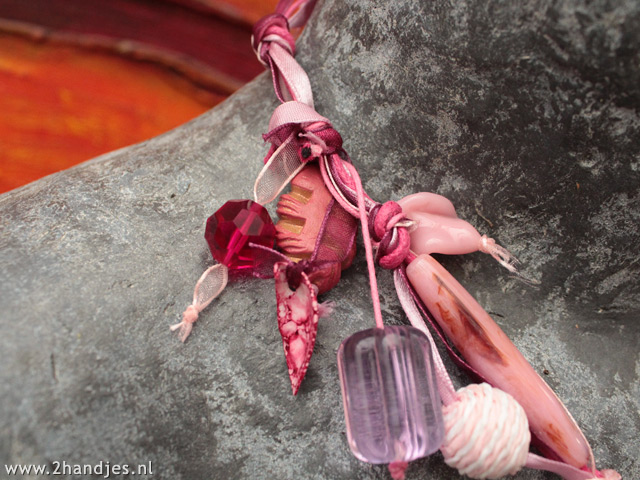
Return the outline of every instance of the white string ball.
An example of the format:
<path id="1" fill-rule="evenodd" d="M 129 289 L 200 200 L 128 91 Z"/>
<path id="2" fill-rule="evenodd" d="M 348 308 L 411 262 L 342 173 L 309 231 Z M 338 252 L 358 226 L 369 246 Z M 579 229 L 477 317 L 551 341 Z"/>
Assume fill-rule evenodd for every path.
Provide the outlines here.
<path id="1" fill-rule="evenodd" d="M 443 408 L 445 431 L 445 438 L 441 451 L 447 464 L 458 470 L 460 474 L 476 479 L 495 479 L 517 473 L 526 463 L 531 438 L 526 413 L 520 404 L 510 395 L 485 383 L 469 385 L 456 391 L 457 400 Z"/>

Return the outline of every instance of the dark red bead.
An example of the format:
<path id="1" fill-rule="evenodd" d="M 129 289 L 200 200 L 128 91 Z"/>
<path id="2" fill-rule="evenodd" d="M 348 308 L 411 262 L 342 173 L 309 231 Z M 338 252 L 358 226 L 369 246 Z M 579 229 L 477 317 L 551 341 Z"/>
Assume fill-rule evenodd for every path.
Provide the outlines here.
<path id="1" fill-rule="evenodd" d="M 249 247 L 249 242 L 272 248 L 274 244 L 276 230 L 267 210 L 261 205 L 250 200 L 233 200 L 227 202 L 206 221 L 205 237 L 213 257 L 219 262 L 231 269 L 239 269 L 252 268 L 254 264 L 255 250 Z"/>

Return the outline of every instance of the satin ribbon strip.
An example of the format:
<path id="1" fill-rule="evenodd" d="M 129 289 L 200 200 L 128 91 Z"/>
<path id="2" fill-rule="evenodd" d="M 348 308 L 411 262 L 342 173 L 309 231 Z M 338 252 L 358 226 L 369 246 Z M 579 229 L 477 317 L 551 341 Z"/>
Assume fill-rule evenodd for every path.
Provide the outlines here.
<path id="1" fill-rule="evenodd" d="M 484 382 L 489 383 L 484 377 L 461 357 L 451 345 L 440 326 L 432 316 L 422 301 L 413 287 L 408 280 L 406 273 L 406 267 L 403 266 L 398 269 L 398 273 L 402 276 L 402 281 L 406 286 L 416 305 L 422 313 L 423 318 L 427 320 L 434 331 L 444 346 L 453 362 L 467 374 L 474 383 L 480 383 Z"/>
<path id="2" fill-rule="evenodd" d="M 272 43 L 269 52 L 269 56 L 273 62 L 271 66 L 274 78 L 274 83 L 277 82 L 281 93 L 278 96 L 281 102 L 285 102 L 291 100 L 304 103 L 313 108 L 314 104 L 310 83 L 306 73 L 290 53 L 278 43 Z"/>
<path id="3" fill-rule="evenodd" d="M 428 338 L 435 366 L 439 389 L 442 400 L 445 405 L 452 404 L 456 397 L 455 389 L 440 355 L 430 331 L 429 331 L 410 291 L 411 288 L 405 274 L 403 277 L 401 268 L 397 268 L 394 272 L 394 282 L 398 298 L 408 319 L 413 326 L 423 332 Z"/>

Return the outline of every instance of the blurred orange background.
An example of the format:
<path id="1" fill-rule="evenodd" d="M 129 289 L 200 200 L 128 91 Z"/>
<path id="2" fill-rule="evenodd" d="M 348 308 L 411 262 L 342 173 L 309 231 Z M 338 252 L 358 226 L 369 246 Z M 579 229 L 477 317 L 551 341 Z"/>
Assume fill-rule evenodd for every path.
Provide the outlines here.
<path id="1" fill-rule="evenodd" d="M 100 154 L 150 138 L 177 126 L 208 110 L 263 70 L 250 47 L 251 27 L 256 20 L 274 11 L 277 0 L 71 0 L 1 0 L 0 10 L 0 194 Z"/>

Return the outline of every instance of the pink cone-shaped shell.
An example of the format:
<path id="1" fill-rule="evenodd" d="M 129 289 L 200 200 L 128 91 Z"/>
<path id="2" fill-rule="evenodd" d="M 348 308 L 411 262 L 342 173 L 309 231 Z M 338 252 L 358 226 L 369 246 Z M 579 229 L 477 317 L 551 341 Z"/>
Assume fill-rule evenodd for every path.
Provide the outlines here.
<path id="1" fill-rule="evenodd" d="M 544 445 L 545 454 L 550 454 L 577 468 L 595 469 L 592 452 L 581 430 L 557 396 L 535 371 L 501 329 L 463 287 L 430 255 L 419 255 L 407 268 L 408 278 L 418 294 L 446 334 L 470 365 L 474 368 L 492 384 L 513 396 L 522 406 L 527 414 L 531 431 Z"/>
<path id="2" fill-rule="evenodd" d="M 278 247 L 290 258 L 295 262 L 310 258 L 314 250 L 319 233 L 328 207 L 333 197 L 325 186 L 319 169 L 316 164 L 309 164 L 292 180 L 290 192 L 281 196 L 276 210 L 279 217 L 276 227 L 276 242 Z M 348 268 L 351 264 L 355 255 L 355 243 L 342 265 L 333 265 L 314 271 L 309 277 L 311 282 L 318 287 L 319 293 L 323 293 L 334 287 L 339 281 L 342 269 Z"/>
<path id="3" fill-rule="evenodd" d="M 477 251 L 481 244 L 481 236 L 474 227 L 467 222 L 458 218 L 453 204 L 446 198 L 436 194 L 423 192 L 407 196 L 398 202 L 407 217 L 417 222 L 417 226 L 411 231 L 411 250 L 417 254 L 429 254 L 433 253 L 450 254 L 463 254 Z"/>
<path id="4" fill-rule="evenodd" d="M 300 285 L 295 291 L 290 289 L 286 275 L 287 262 L 279 262 L 274 265 L 274 273 L 276 292 L 278 326 L 282 338 L 284 351 L 292 388 L 293 394 L 296 395 L 303 379 L 306 374 L 313 351 L 316 339 L 319 315 L 319 306 L 314 288 L 306 274 L 302 273 Z"/>

